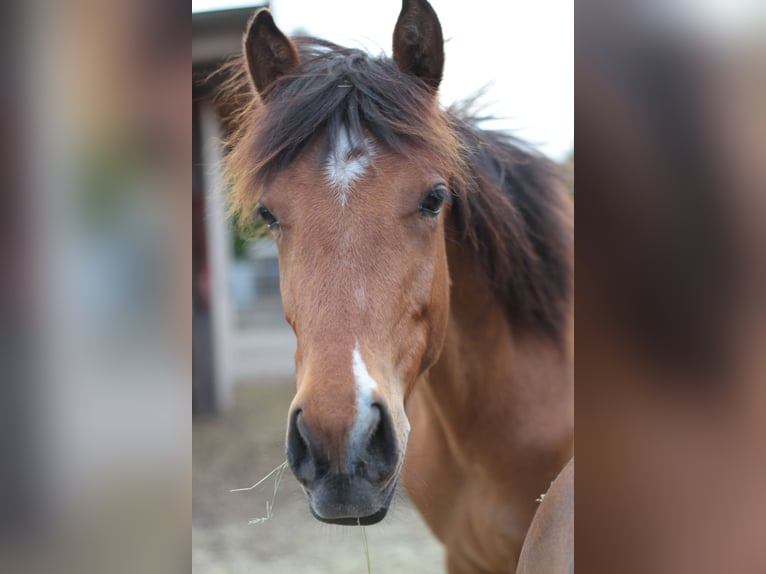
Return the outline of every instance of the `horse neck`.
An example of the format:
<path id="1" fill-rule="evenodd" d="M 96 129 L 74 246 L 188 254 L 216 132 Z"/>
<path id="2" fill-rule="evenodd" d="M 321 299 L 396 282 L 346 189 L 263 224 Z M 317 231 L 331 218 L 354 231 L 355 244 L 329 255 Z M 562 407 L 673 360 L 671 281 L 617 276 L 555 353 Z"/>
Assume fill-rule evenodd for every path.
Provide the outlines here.
<path id="1" fill-rule="evenodd" d="M 425 401 L 440 422 L 451 449 L 459 457 L 464 457 L 468 463 L 492 461 L 500 469 L 508 469 L 507 464 L 519 464 L 518 453 L 536 453 L 535 444 L 545 450 L 562 449 L 562 461 L 569 459 L 573 423 L 572 323 L 571 316 L 561 340 L 520 332 L 511 324 L 501 303 L 493 292 L 485 273 L 469 248 L 448 240 L 448 260 L 451 283 L 450 319 L 444 346 L 439 360 L 429 372 L 425 386 Z"/>

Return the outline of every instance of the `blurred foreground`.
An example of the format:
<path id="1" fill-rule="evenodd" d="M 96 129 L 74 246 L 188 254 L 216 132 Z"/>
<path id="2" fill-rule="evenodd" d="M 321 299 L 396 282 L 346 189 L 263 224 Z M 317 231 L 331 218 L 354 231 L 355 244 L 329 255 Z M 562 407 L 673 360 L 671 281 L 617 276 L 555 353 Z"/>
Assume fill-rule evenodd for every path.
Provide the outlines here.
<path id="1" fill-rule="evenodd" d="M 0 98 L 2 136 L 0 163 L 0 468 L 0 571 L 147 573 L 186 570 L 190 563 L 188 529 L 191 518 L 190 342 L 191 330 L 189 275 L 191 116 L 188 14 L 186 4 L 169 2 L 101 2 L 93 0 L 4 2 L 0 8 L 0 66 L 4 77 Z"/>
<path id="2" fill-rule="evenodd" d="M 652 3 L 589 3 L 577 5 L 576 110 L 578 161 L 577 181 L 576 394 L 577 446 L 576 497 L 576 561 L 581 572 L 659 573 L 766 573 L 766 237 L 766 13 L 753 2 Z"/>

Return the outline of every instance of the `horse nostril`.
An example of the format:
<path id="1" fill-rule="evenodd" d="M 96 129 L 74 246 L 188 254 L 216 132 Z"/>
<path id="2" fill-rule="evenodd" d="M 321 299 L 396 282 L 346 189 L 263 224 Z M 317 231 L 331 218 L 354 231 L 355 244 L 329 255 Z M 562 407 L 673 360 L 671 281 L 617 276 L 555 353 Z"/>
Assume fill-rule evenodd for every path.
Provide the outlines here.
<path id="1" fill-rule="evenodd" d="M 388 478 L 395 470 L 398 461 L 397 444 L 393 423 L 387 409 L 379 403 L 375 403 L 370 407 L 377 410 L 379 414 L 376 426 L 372 431 L 366 449 L 367 471 L 371 480 L 383 480 Z"/>
<path id="2" fill-rule="evenodd" d="M 287 445 L 287 459 L 297 479 L 301 482 L 305 483 L 314 479 L 315 473 L 315 465 L 310 450 L 308 432 L 302 420 L 302 412 L 299 408 L 291 415 L 288 428 Z"/>
<path id="3" fill-rule="evenodd" d="M 376 403 L 368 407 L 373 411 L 367 414 L 368 427 L 364 436 L 355 439 L 347 434 L 345 439 L 352 442 L 341 443 L 340 450 L 333 450 L 326 436 L 323 442 L 315 433 L 312 426 L 301 409 L 297 409 L 289 416 L 287 438 L 287 456 L 288 462 L 297 480 L 306 487 L 310 487 L 319 480 L 329 476 L 346 475 L 350 473 L 373 483 L 380 483 L 388 481 L 395 471 L 399 461 L 399 453 L 393 422 L 387 409 L 384 405 Z M 344 429 L 348 434 L 352 429 Z M 343 429 L 339 428 L 338 437 Z"/>

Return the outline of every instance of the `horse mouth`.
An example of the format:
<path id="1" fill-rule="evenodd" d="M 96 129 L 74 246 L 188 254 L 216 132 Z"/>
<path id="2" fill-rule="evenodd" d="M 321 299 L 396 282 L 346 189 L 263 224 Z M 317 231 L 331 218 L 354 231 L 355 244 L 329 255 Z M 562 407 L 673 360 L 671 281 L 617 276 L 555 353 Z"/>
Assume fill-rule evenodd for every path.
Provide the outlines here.
<path id="1" fill-rule="evenodd" d="M 309 508 L 312 515 L 318 520 L 324 523 L 344 526 L 373 525 L 383 520 L 387 514 L 396 488 L 397 480 L 390 480 L 383 488 L 370 498 L 365 497 L 352 504 L 348 500 L 326 499 L 319 498 L 320 504 L 314 494 L 309 489 L 304 489 L 309 499 Z"/>
<path id="2" fill-rule="evenodd" d="M 359 525 L 364 526 L 376 524 L 382 520 L 387 515 L 388 507 L 386 506 L 371 515 L 360 517 L 325 518 L 319 515 L 311 508 L 311 512 L 314 517 L 323 523 L 346 526 L 355 526 Z"/>

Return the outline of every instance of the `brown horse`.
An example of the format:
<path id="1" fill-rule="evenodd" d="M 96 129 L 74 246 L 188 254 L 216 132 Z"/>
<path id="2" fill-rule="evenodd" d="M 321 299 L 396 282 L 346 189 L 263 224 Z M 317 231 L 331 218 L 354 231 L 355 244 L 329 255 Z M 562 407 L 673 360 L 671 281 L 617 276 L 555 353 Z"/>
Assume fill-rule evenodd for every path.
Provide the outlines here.
<path id="1" fill-rule="evenodd" d="M 574 458 L 564 468 L 546 493 L 529 527 L 520 555 L 516 574 L 570 574 L 574 572 Z"/>
<path id="2" fill-rule="evenodd" d="M 445 543 L 449 572 L 512 572 L 539 498 L 573 454 L 572 208 L 549 161 L 507 135 L 479 130 L 471 119 L 438 107 L 437 94 L 444 63 L 442 27 L 426 0 L 405 0 L 394 31 L 392 60 L 310 38 L 289 40 L 276 26 L 268 10 L 257 12 L 245 33 L 243 74 L 254 92 L 241 114 L 227 160 L 233 213 L 241 219 L 255 213 L 269 227 L 278 247 L 282 298 L 286 319 L 297 334 L 296 395 L 288 414 L 287 457 L 293 473 L 306 492 L 312 514 L 323 522 L 349 525 L 377 523 L 386 513 L 399 479 L 437 537 Z"/>

